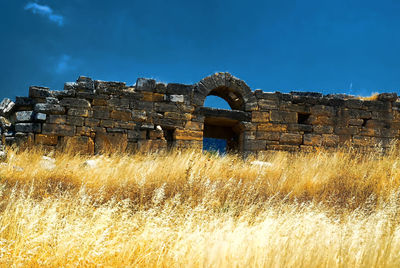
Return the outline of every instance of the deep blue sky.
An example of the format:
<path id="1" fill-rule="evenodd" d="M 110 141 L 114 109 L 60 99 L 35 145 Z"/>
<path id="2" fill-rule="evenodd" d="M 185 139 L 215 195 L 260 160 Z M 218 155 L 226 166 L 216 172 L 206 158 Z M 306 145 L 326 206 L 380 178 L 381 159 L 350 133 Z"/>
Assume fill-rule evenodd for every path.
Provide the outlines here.
<path id="1" fill-rule="evenodd" d="M 138 77 L 152 77 L 165 82 L 195 83 L 204 77 L 217 71 L 228 71 L 247 82 L 252 89 L 260 88 L 266 91 L 281 91 L 300 90 L 368 95 L 374 92 L 391 91 L 399 92 L 400 80 L 400 1 L 359 1 L 341 0 L 329 1 L 315 0 L 289 1 L 285 0 L 265 1 L 170 1 L 48 0 L 0 0 L 0 32 L 2 37 L 0 44 L 0 97 L 14 97 L 18 95 L 27 95 L 29 85 L 44 85 L 56 89 L 62 89 L 64 81 L 74 81 L 80 75 L 87 75 L 96 79 L 125 81 L 132 85 Z"/>

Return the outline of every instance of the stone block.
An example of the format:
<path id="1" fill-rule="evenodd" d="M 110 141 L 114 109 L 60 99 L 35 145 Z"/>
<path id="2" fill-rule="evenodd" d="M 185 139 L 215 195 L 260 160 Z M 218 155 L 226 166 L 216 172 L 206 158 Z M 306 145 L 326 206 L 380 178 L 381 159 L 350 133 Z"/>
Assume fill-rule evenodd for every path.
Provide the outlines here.
<path id="1" fill-rule="evenodd" d="M 298 145 L 302 144 L 303 138 L 301 134 L 287 133 L 282 133 L 279 140 L 281 144 Z"/>
<path id="2" fill-rule="evenodd" d="M 132 120 L 132 112 L 129 110 L 112 110 L 111 113 L 110 117 L 113 119 L 119 120 L 128 121 Z"/>
<path id="3" fill-rule="evenodd" d="M 176 112 L 165 112 L 164 114 L 164 118 L 168 118 L 172 119 L 181 120 L 187 119 L 184 114 Z"/>
<path id="4" fill-rule="evenodd" d="M 96 106 L 92 108 L 93 110 L 93 117 L 99 119 L 109 119 L 110 117 L 110 112 L 108 108 L 109 107 L 100 106 Z"/>
<path id="5" fill-rule="evenodd" d="M 49 115 L 47 121 L 47 123 L 56 124 L 66 124 L 67 122 L 67 116 L 65 115 Z"/>
<path id="6" fill-rule="evenodd" d="M 91 78 L 85 76 L 81 76 L 76 80 L 77 85 L 75 90 L 81 92 L 94 92 L 95 87 L 95 83 L 94 82 Z"/>
<path id="7" fill-rule="evenodd" d="M 370 119 L 365 122 L 365 127 L 370 128 L 383 128 L 389 123 L 379 120 Z"/>
<path id="8" fill-rule="evenodd" d="M 34 107 L 34 112 L 38 113 L 51 114 L 65 114 L 66 111 L 64 107 L 57 104 L 41 103 L 36 103 Z"/>
<path id="9" fill-rule="evenodd" d="M 85 126 L 92 127 L 96 127 L 100 125 L 100 119 L 92 118 L 86 118 L 84 124 Z"/>
<path id="10" fill-rule="evenodd" d="M 244 130 L 249 131 L 256 131 L 257 129 L 257 124 L 249 122 L 241 122 L 237 125 L 240 131 Z"/>
<path id="11" fill-rule="evenodd" d="M 127 132 L 127 136 L 128 140 L 136 140 L 140 139 L 141 135 L 141 131 L 137 130 L 128 130 Z"/>
<path id="12" fill-rule="evenodd" d="M 87 126 L 81 126 L 76 128 L 76 135 L 84 136 L 95 137 L 95 132 L 94 128 Z"/>
<path id="13" fill-rule="evenodd" d="M 34 104 L 36 104 L 36 101 L 34 99 L 27 97 L 25 97 L 17 96 L 15 102 L 16 106 L 21 107 L 29 107 L 33 108 Z"/>
<path id="14" fill-rule="evenodd" d="M 51 90 L 50 92 L 50 89 L 46 87 L 32 86 L 30 87 L 29 88 L 29 97 L 32 98 L 40 98 L 53 97 L 53 94 Z"/>
<path id="15" fill-rule="evenodd" d="M 41 132 L 41 124 L 39 123 L 16 123 L 15 126 L 15 130 L 16 132 L 31 133 L 37 133 Z"/>
<path id="16" fill-rule="evenodd" d="M 264 91 L 260 89 L 256 89 L 254 92 L 255 95 L 257 99 L 262 100 L 260 99 L 270 100 L 279 101 L 280 99 L 280 92 L 264 92 Z"/>
<path id="17" fill-rule="evenodd" d="M 313 126 L 312 125 L 304 124 L 298 124 L 292 123 L 294 124 L 288 124 L 288 126 L 287 128 L 289 132 L 312 132 L 313 128 Z"/>
<path id="18" fill-rule="evenodd" d="M 35 114 L 35 120 L 38 121 L 45 121 L 47 119 L 47 115 L 43 113 L 39 113 Z"/>
<path id="19" fill-rule="evenodd" d="M 338 135 L 330 134 L 322 134 L 322 145 L 324 146 L 333 147 L 338 145 L 339 143 L 339 137 Z"/>
<path id="20" fill-rule="evenodd" d="M 258 131 L 256 134 L 256 138 L 259 139 L 273 141 L 279 141 L 280 139 L 280 133 L 278 132 L 272 132 L 262 131 Z"/>
<path id="21" fill-rule="evenodd" d="M 132 113 L 132 119 L 137 122 L 143 122 L 147 120 L 148 119 L 146 111 L 133 110 Z"/>
<path id="22" fill-rule="evenodd" d="M 60 105 L 71 108 L 90 108 L 91 106 L 90 102 L 85 99 L 73 98 L 65 98 L 60 101 Z"/>
<path id="23" fill-rule="evenodd" d="M 257 123 L 265 123 L 270 121 L 270 119 L 269 112 L 264 112 L 254 111 L 250 114 L 252 115 L 251 121 Z"/>
<path id="24" fill-rule="evenodd" d="M 88 109 L 82 108 L 70 108 L 67 113 L 69 116 L 73 116 L 88 117 L 92 115 L 92 111 Z"/>
<path id="25" fill-rule="evenodd" d="M 75 126 L 83 126 L 85 122 L 85 118 L 76 116 L 68 116 L 67 119 L 67 124 Z"/>
<path id="26" fill-rule="evenodd" d="M 280 111 L 276 110 L 272 110 L 270 113 L 270 118 L 271 122 L 286 123 L 297 123 L 297 113 L 295 112 Z"/>
<path id="27" fill-rule="evenodd" d="M 266 140 L 244 140 L 243 143 L 243 151 L 253 152 L 263 150 L 267 149 L 266 148 L 267 144 Z"/>
<path id="28" fill-rule="evenodd" d="M 167 86 L 166 94 L 179 95 L 189 95 L 191 92 L 193 87 L 192 85 L 188 85 L 175 83 L 169 83 Z"/>
<path id="29" fill-rule="evenodd" d="M 140 129 L 149 130 L 153 130 L 155 128 L 154 124 L 150 123 L 143 123 L 140 125 Z"/>
<path id="30" fill-rule="evenodd" d="M 95 152 L 98 153 L 108 153 L 125 152 L 127 148 L 128 141 L 127 134 L 125 133 L 104 133 L 98 132 L 96 133 L 95 144 Z"/>
<path id="31" fill-rule="evenodd" d="M 178 111 L 176 104 L 168 103 L 155 103 L 154 106 L 156 112 L 174 112 Z"/>
<path id="32" fill-rule="evenodd" d="M 114 127 L 115 123 L 115 121 L 113 120 L 107 120 L 105 119 L 100 121 L 100 126 L 103 127 L 110 128 Z"/>
<path id="33" fill-rule="evenodd" d="M 386 102 L 375 100 L 371 101 L 364 101 L 363 104 L 363 109 L 365 109 L 369 111 L 390 111 L 391 109 L 391 104 L 390 102 Z"/>
<path id="34" fill-rule="evenodd" d="M 334 108 L 330 106 L 320 105 L 314 105 L 316 106 L 312 106 L 310 109 L 311 114 L 319 116 L 325 116 L 332 117 L 336 115 L 336 112 Z"/>
<path id="35" fill-rule="evenodd" d="M 362 100 L 354 99 L 350 99 L 345 101 L 345 107 L 352 109 L 361 109 L 363 104 L 363 101 Z"/>
<path id="36" fill-rule="evenodd" d="M 10 121 L 6 118 L 2 116 L 0 116 L 0 125 L 3 130 L 6 129 L 10 128 L 12 125 Z"/>
<path id="37" fill-rule="evenodd" d="M 165 97 L 165 95 L 160 93 L 146 92 L 144 92 L 143 91 L 141 100 L 146 101 L 155 102 L 159 102 L 164 101 Z"/>
<path id="38" fill-rule="evenodd" d="M 136 125 L 136 123 L 131 121 L 115 121 L 114 126 L 114 127 L 124 129 L 128 129 L 130 130 L 135 129 Z"/>
<path id="39" fill-rule="evenodd" d="M 385 120 L 390 121 L 394 120 L 394 115 L 392 111 L 390 112 L 385 112 L 379 111 L 381 112 L 373 111 L 371 114 L 371 119 L 380 120 Z"/>
<path id="40" fill-rule="evenodd" d="M 280 132 L 284 132 L 287 131 L 287 125 L 284 124 L 268 123 L 257 124 L 257 130 L 260 131 Z"/>
<path id="41" fill-rule="evenodd" d="M 378 95 L 378 100 L 383 101 L 390 101 L 388 102 L 396 101 L 398 97 L 397 94 L 398 93 L 382 93 Z"/>
<path id="42" fill-rule="evenodd" d="M 164 139 L 163 132 L 164 131 L 156 129 L 154 130 L 150 130 L 149 133 L 149 137 L 151 140 Z"/>
<path id="43" fill-rule="evenodd" d="M 380 134 L 380 129 L 378 129 L 362 127 L 359 133 L 359 135 L 366 136 L 379 136 Z"/>
<path id="44" fill-rule="evenodd" d="M 322 136 L 317 134 L 304 134 L 303 137 L 303 144 L 305 145 L 320 146 L 322 142 Z"/>
<path id="45" fill-rule="evenodd" d="M 136 90 L 139 91 L 143 91 L 152 92 L 155 90 L 156 86 L 156 81 L 153 79 L 142 78 L 138 78 L 136 84 Z"/>
<path id="46" fill-rule="evenodd" d="M 144 101 L 130 101 L 130 107 L 131 109 L 140 110 L 150 111 L 154 109 L 154 102 Z"/>
<path id="47" fill-rule="evenodd" d="M 188 121 L 185 124 L 185 129 L 191 130 L 202 131 L 204 128 L 204 124 L 200 122 Z"/>
<path id="48" fill-rule="evenodd" d="M 129 105 L 130 101 L 131 100 L 122 98 L 111 97 L 111 99 L 107 100 L 107 105 L 111 107 L 124 108 L 129 108 Z"/>
<path id="49" fill-rule="evenodd" d="M 334 129 L 333 126 L 323 125 L 314 125 L 313 128 L 314 133 L 321 134 L 328 134 L 333 133 Z"/>
<path id="50" fill-rule="evenodd" d="M 108 103 L 107 99 L 99 99 L 95 98 L 94 100 L 93 98 L 92 105 L 93 106 L 107 106 L 108 104 Z"/>
<path id="51" fill-rule="evenodd" d="M 166 93 L 167 85 L 168 84 L 162 83 L 156 83 L 156 85 L 155 92 L 164 94 Z"/>
<path id="52" fill-rule="evenodd" d="M 247 140 L 255 140 L 256 138 L 256 132 L 254 131 L 243 131 L 242 134 L 244 139 Z"/>
<path id="53" fill-rule="evenodd" d="M 45 103 L 52 104 L 60 104 L 60 102 L 57 98 L 53 97 L 46 97 L 45 99 Z"/>
<path id="54" fill-rule="evenodd" d="M 182 129 L 176 129 L 174 133 L 174 140 L 203 140 L 203 131 L 198 131 Z"/>
<path id="55" fill-rule="evenodd" d="M 56 124 L 44 123 L 42 127 L 42 134 L 52 134 L 62 136 L 74 136 L 75 134 L 75 127 L 73 126 L 60 124 Z"/>
<path id="56" fill-rule="evenodd" d="M 2 115 L 6 115 L 6 116 L 11 113 L 11 112 L 15 107 L 15 103 L 9 99 L 7 98 L 4 98 L 0 104 L 0 114 Z"/>
<path id="57" fill-rule="evenodd" d="M 334 125 L 334 119 L 333 117 L 314 115 L 310 115 L 308 122 L 313 125 Z"/>
<path id="58" fill-rule="evenodd" d="M 360 129 L 356 126 L 349 126 L 347 127 L 335 127 L 334 133 L 341 135 L 353 135 L 358 134 L 359 130 Z"/>
<path id="59" fill-rule="evenodd" d="M 75 136 L 71 137 L 63 137 L 62 142 L 62 146 L 64 150 L 74 152 L 72 153 L 86 154 L 93 155 L 95 150 L 95 146 L 94 142 L 92 138 L 87 136 Z"/>
<path id="60" fill-rule="evenodd" d="M 47 145 L 51 145 L 53 146 L 58 144 L 58 136 L 56 135 L 51 135 L 39 134 L 35 134 L 35 144 Z"/>
<path id="61" fill-rule="evenodd" d="M 245 101 L 244 110 L 247 111 L 254 111 L 259 110 L 258 104 L 257 101 L 247 101 L 246 103 Z"/>
<path id="62" fill-rule="evenodd" d="M 78 85 L 78 83 L 74 82 L 68 82 L 64 83 L 64 91 L 75 91 L 77 89 Z"/>
<path id="63" fill-rule="evenodd" d="M 351 126 L 362 126 L 364 124 L 364 120 L 362 119 L 357 119 L 353 118 L 348 120 L 348 124 Z"/>
<path id="64" fill-rule="evenodd" d="M 127 133 L 127 130 L 125 129 L 114 127 L 112 128 L 108 128 L 107 127 L 106 132 L 111 133 Z"/>
<path id="65" fill-rule="evenodd" d="M 33 121 L 34 119 L 34 112 L 32 111 L 19 111 L 21 112 L 16 112 L 15 115 L 16 122 L 26 122 Z"/>
<path id="66" fill-rule="evenodd" d="M 290 102 L 280 103 L 280 109 L 289 111 L 294 112 L 306 114 L 309 114 L 310 112 L 310 107 L 305 105 L 295 104 L 294 104 Z"/>
<path id="67" fill-rule="evenodd" d="M 108 95 L 112 94 L 117 95 L 122 95 L 123 93 L 123 91 L 126 87 L 126 83 L 123 82 L 109 81 L 108 82 L 104 81 L 103 81 L 98 80 L 94 81 L 96 92 L 101 94 Z"/>
<path id="68" fill-rule="evenodd" d="M 177 103 L 183 103 L 184 101 L 184 95 L 170 95 L 169 97 L 169 101 Z"/>
<path id="69" fill-rule="evenodd" d="M 274 100 L 260 99 L 259 101 L 258 99 L 258 104 L 259 110 L 263 111 L 267 111 L 271 110 L 278 109 L 279 103 L 279 102 Z"/>

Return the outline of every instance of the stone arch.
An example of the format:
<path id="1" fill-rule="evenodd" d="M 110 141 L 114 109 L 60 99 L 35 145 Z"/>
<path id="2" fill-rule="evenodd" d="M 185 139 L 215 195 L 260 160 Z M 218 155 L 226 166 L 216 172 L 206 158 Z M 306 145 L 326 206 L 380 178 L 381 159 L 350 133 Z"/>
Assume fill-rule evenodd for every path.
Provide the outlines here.
<path id="1" fill-rule="evenodd" d="M 243 81 L 233 76 L 229 73 L 225 72 L 219 72 L 221 73 L 216 73 L 201 80 L 195 85 L 193 99 L 195 103 L 200 107 L 204 105 L 205 98 L 210 95 L 218 96 L 227 101 L 230 106 L 233 110 L 250 111 L 256 109 L 257 105 L 257 102 L 253 92 L 247 84 Z"/>
<path id="2" fill-rule="evenodd" d="M 194 86 L 193 102 L 196 107 L 197 112 L 201 117 L 204 125 L 203 138 L 225 139 L 227 144 L 226 151 L 243 151 L 245 147 L 244 133 L 247 129 L 246 127 L 251 121 L 251 112 L 257 109 L 257 101 L 250 87 L 243 81 L 226 72 L 224 73 L 216 73 L 203 79 Z M 232 110 L 225 110 L 203 107 L 205 99 L 210 95 L 217 96 L 227 101 Z"/>

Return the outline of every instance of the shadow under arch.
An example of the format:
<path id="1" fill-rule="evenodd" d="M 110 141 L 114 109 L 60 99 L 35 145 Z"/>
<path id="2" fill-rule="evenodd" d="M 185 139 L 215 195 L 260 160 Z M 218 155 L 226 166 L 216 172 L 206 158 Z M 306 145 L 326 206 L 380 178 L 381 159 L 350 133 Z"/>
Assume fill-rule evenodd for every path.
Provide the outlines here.
<path id="1" fill-rule="evenodd" d="M 253 93 L 246 83 L 228 73 L 217 73 L 203 79 L 195 85 L 194 92 L 194 99 L 199 114 L 204 117 L 204 122 L 203 140 L 207 138 L 222 139 L 226 140 L 226 151 L 231 152 L 244 151 L 244 134 L 246 123 L 251 121 L 251 111 L 257 109 L 257 102 Z M 232 110 L 204 107 L 204 102 L 206 97 L 211 95 L 220 97 L 228 103 Z"/>

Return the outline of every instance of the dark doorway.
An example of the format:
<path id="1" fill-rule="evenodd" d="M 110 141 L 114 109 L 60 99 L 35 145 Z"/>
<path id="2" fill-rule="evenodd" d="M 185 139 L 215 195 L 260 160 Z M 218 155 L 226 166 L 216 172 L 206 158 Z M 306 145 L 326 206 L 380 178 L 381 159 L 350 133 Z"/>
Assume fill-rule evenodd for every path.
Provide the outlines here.
<path id="1" fill-rule="evenodd" d="M 204 117 L 203 147 L 206 147 L 209 138 L 213 139 L 217 139 L 225 141 L 225 151 L 229 153 L 230 152 L 235 152 L 240 151 L 242 146 L 241 140 L 242 134 L 241 136 L 242 130 L 239 123 L 243 122 L 247 122 L 250 120 L 250 116 L 248 113 L 241 111 L 228 110 L 203 107 L 199 110 Z"/>
<path id="2" fill-rule="evenodd" d="M 215 143 L 219 141 L 219 147 L 221 151 L 221 146 L 225 145 L 225 152 L 235 152 L 239 150 L 239 138 L 240 134 L 235 130 L 235 126 L 239 123 L 226 119 L 222 118 L 218 118 L 218 121 L 214 118 L 205 118 L 204 131 L 203 138 L 209 138 L 216 139 Z"/>

